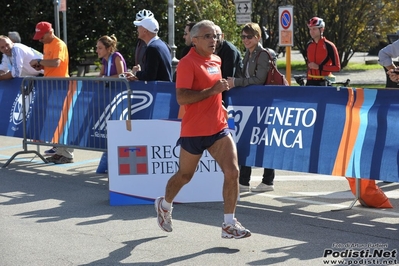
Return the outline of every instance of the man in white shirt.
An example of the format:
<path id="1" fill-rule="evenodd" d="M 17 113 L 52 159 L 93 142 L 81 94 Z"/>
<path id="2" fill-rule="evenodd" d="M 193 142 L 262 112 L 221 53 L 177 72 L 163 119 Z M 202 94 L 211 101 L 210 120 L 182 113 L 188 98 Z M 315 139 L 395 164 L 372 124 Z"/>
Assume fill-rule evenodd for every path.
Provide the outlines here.
<path id="1" fill-rule="evenodd" d="M 6 80 L 18 77 L 37 76 L 44 71 L 38 71 L 30 66 L 30 61 L 34 59 L 42 59 L 43 55 L 39 52 L 32 48 L 20 43 L 14 43 L 6 36 L 0 34 L 0 52 L 3 53 L 2 61 L 0 65 L 0 80 Z"/>

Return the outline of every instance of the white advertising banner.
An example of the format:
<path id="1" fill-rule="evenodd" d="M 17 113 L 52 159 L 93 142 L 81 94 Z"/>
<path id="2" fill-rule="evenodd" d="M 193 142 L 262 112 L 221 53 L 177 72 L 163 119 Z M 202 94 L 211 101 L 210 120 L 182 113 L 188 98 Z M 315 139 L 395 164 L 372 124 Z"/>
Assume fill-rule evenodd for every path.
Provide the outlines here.
<path id="1" fill-rule="evenodd" d="M 110 205 L 125 205 L 152 204 L 157 197 L 164 195 L 167 181 L 179 169 L 179 160 L 180 146 L 176 146 L 180 131 L 180 121 L 156 120 L 132 120 L 128 121 L 110 120 L 107 123 L 108 165 L 110 200 Z M 211 202 L 222 201 L 223 174 L 219 166 L 209 153 L 205 150 L 192 180 L 181 189 L 174 202 L 184 203 L 197 202 Z"/>

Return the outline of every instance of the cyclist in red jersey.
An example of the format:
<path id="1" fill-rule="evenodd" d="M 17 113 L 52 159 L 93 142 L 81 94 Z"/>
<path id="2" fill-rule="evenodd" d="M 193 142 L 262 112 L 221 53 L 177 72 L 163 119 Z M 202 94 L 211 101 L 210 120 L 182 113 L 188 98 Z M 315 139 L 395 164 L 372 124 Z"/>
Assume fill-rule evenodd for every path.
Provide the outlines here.
<path id="1" fill-rule="evenodd" d="M 325 22 L 320 17 L 314 17 L 310 19 L 307 25 L 312 39 L 307 46 L 307 64 L 308 68 L 307 75 L 307 86 L 328 86 L 327 78 L 332 77 L 332 72 L 339 72 L 341 69 L 340 60 L 336 46 L 330 41 L 325 38 L 323 34 L 325 27 Z"/>

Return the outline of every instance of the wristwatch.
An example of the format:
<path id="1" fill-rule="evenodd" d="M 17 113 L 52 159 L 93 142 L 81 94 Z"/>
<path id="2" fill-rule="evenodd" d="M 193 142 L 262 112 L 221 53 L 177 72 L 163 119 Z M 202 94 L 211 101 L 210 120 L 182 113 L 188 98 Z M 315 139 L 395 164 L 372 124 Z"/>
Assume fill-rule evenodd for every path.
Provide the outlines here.
<path id="1" fill-rule="evenodd" d="M 38 66 L 41 66 L 40 61 L 41 63 L 42 59 L 37 59 L 37 62 Z"/>

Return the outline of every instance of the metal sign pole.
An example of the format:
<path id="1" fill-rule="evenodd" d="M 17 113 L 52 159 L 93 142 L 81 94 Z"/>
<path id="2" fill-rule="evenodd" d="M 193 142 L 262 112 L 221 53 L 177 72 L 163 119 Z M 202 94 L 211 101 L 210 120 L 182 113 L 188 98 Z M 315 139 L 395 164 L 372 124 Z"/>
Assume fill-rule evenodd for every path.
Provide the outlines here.
<path id="1" fill-rule="evenodd" d="M 168 42 L 170 47 L 172 51 L 172 69 L 173 73 L 175 72 L 177 65 L 178 61 L 179 61 L 176 57 L 176 47 L 174 42 L 175 38 L 175 29 L 174 24 L 175 26 L 174 7 L 174 0 L 168 0 Z"/>
<path id="2" fill-rule="evenodd" d="M 58 37 L 60 37 L 60 32 L 59 15 L 59 11 L 58 11 L 59 9 L 58 2 L 59 4 L 58 0 L 54 0 L 54 6 L 55 18 L 54 16 L 55 24 L 55 35 Z"/>
<path id="3" fill-rule="evenodd" d="M 68 12 L 64 11 L 62 12 L 63 16 L 63 40 L 67 45 L 67 28 L 66 13 Z"/>

